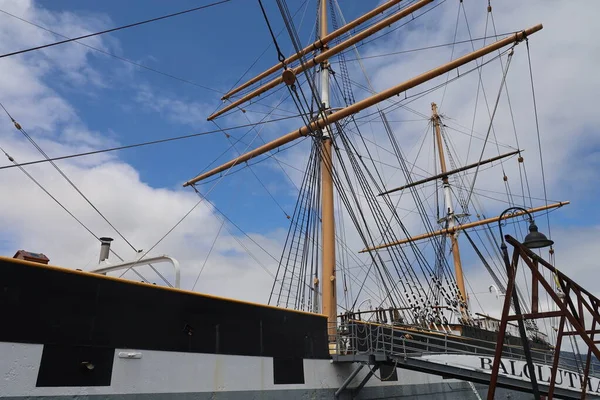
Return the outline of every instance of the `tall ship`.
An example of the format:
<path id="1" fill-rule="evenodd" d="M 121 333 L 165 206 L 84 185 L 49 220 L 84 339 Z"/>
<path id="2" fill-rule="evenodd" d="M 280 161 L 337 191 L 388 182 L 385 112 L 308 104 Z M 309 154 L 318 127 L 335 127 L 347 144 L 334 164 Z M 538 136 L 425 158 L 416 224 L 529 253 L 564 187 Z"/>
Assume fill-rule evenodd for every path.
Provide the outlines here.
<path id="1" fill-rule="evenodd" d="M 348 22 L 338 1 L 257 1 L 267 29 L 271 67 L 249 78 L 243 76 L 221 99 L 221 107 L 205 116 L 228 140 L 227 162 L 219 162 L 221 154 L 198 174 L 188 176 L 182 186 L 198 195 L 198 202 L 154 245 L 124 260 L 114 253 L 115 243 L 127 240 L 117 231 L 96 236 L 100 256 L 95 266 L 56 267 L 45 249 L 18 249 L 0 259 L 0 397 L 10 399 L 279 399 L 365 399 L 600 398 L 597 328 L 599 300 L 555 266 L 553 241 L 548 238 L 552 217 L 570 201 L 548 201 L 539 130 L 521 132 L 514 118 L 539 126 L 529 48 L 544 27 L 536 21 L 503 34 L 488 24 L 483 36 L 455 42 L 406 51 L 411 54 L 440 47 L 452 48 L 450 60 L 437 66 L 426 57 L 399 72 L 369 71 L 370 60 L 381 55 L 363 52 L 365 44 L 380 41 L 392 30 L 424 29 L 422 15 L 434 18 L 446 0 L 386 0 Z M 267 303 L 259 304 L 185 289 L 186 265 L 180 265 L 175 254 L 163 255 L 154 250 L 200 204 L 220 205 L 210 198 L 213 190 L 244 170 L 271 197 L 273 216 L 285 214 L 286 223 L 276 258 L 248 233 L 237 243 L 252 255 L 247 246 L 270 256 L 275 264 Z M 286 212 L 260 176 L 265 170 L 256 166 L 270 165 L 294 192 L 293 212 Z M 508 81 L 515 68 L 530 78 L 532 101 L 528 109 L 512 107 Z M 300 39 L 299 15 L 316 15 L 309 42 Z M 253 194 L 234 191 L 229 195 L 252 213 Z M 459 1 L 456 27 L 469 27 L 463 1 Z M 52 164 L 85 199 L 84 195 L 40 148 L 46 167 Z M 483 85 L 482 74 L 496 74 L 495 87 Z M 248 121 L 244 135 L 225 127 Z M 27 172 L 27 167 L 6 153 L 11 164 Z M 480 11 L 494 22 L 490 2 Z M 27 133 L 17 118 L 9 115 L 17 131 Z M 203 261 L 207 261 L 220 237 L 218 232 Z M 467 87 L 460 96 L 448 94 L 463 84 Z M 471 127 L 457 123 L 468 115 Z M 234 223 L 224 215 L 221 227 Z M 463 105 L 446 105 L 462 97 Z M 267 123 L 271 133 L 260 135 Z M 520 148 L 519 140 L 534 147 Z M 510 126 L 510 134 L 497 132 Z"/>

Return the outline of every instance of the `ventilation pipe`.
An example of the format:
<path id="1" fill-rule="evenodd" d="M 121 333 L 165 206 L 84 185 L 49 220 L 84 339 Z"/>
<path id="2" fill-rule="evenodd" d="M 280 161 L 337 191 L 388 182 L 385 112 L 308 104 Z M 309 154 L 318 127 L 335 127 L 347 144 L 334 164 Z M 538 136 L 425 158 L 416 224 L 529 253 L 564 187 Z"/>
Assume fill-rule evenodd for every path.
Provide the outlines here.
<path id="1" fill-rule="evenodd" d="M 101 263 L 109 258 L 110 246 L 113 239 L 108 237 L 100 237 L 101 245 L 99 261 Z"/>

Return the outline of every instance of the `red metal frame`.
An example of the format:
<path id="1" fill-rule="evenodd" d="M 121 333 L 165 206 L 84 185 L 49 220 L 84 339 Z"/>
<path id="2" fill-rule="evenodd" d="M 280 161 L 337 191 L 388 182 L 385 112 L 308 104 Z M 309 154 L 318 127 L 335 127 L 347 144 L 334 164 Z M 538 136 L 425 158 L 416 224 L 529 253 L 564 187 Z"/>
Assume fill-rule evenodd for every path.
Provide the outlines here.
<path id="1" fill-rule="evenodd" d="M 579 336 L 587 346 L 587 357 L 583 375 L 581 399 L 585 399 L 587 387 L 592 354 L 600 360 L 600 350 L 597 345 L 600 341 L 594 339 L 596 334 L 600 334 L 600 300 L 549 263 L 538 256 L 511 236 L 506 235 L 505 239 L 514 249 L 511 262 L 507 267 L 508 277 L 507 289 L 502 314 L 488 395 L 488 400 L 493 400 L 499 372 L 500 358 L 502 353 L 506 328 L 508 321 L 524 319 L 536 319 L 554 317 L 560 317 L 560 322 L 557 334 L 556 345 L 548 392 L 548 400 L 553 397 L 563 336 L 574 335 Z M 509 315 L 519 259 L 531 270 L 532 313 Z M 541 285 L 558 308 L 558 311 L 539 312 L 539 285 Z M 545 278 L 541 272 L 545 268 L 554 276 L 564 294 L 564 298 L 560 298 Z M 565 331 L 566 322 L 570 323 L 573 330 Z M 586 328 L 586 319 L 592 323 Z"/>

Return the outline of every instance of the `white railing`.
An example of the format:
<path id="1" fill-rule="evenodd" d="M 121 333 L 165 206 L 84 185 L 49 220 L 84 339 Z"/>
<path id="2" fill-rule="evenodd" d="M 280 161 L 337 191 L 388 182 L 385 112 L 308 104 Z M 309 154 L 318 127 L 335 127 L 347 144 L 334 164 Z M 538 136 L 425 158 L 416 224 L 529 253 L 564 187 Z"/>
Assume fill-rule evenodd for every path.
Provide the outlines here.
<path id="1" fill-rule="evenodd" d="M 336 326 L 336 337 L 330 339 L 335 340 L 336 354 L 342 356 L 352 356 L 384 355 L 391 359 L 397 358 L 418 357 L 426 355 L 444 354 L 467 355 L 485 355 L 494 356 L 496 343 L 467 337 L 461 339 L 454 335 L 450 335 L 446 332 L 410 329 L 405 326 L 383 325 L 370 323 L 350 322 L 350 323 Z M 525 360 L 522 347 L 504 343 L 502 357 L 518 360 Z M 551 365 L 553 361 L 553 352 L 532 348 L 532 356 L 535 362 Z M 581 361 L 572 356 L 562 353 L 559 360 L 559 368 L 574 369 L 577 365 L 581 365 Z M 600 377 L 600 371 L 592 361 L 589 376 Z"/>
<path id="2" fill-rule="evenodd" d="M 106 260 L 102 262 L 107 265 L 90 271 L 94 273 L 105 274 L 109 272 L 136 267 L 164 262 L 171 263 L 175 271 L 175 283 L 174 287 L 180 288 L 180 269 L 179 262 L 175 258 L 165 255 L 161 255 L 163 256 L 159 256 L 115 264 L 111 264 Z"/>

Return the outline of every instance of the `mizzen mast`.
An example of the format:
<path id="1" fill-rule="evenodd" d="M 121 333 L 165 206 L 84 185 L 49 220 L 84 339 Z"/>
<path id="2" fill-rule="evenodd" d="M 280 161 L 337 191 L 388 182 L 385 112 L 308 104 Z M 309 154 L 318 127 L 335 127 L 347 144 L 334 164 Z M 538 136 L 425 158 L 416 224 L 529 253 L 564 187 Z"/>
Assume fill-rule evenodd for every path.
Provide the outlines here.
<path id="1" fill-rule="evenodd" d="M 322 230 L 322 313 L 328 317 L 328 331 L 330 339 L 335 338 L 336 332 L 337 305 L 335 260 L 335 230 L 333 184 L 332 133 L 330 125 L 326 124 L 322 129 L 321 144 L 321 208 Z M 330 93 L 329 74 L 329 63 L 326 58 L 320 63 L 321 103 L 321 118 L 326 120 L 330 109 L 329 97 Z M 327 34 L 328 25 L 327 18 L 327 0 L 320 0 L 320 25 L 319 36 L 324 38 Z M 326 46 L 320 50 L 326 52 Z"/>
<path id="2" fill-rule="evenodd" d="M 442 176 L 443 191 L 445 200 L 446 214 L 445 220 L 449 229 L 453 229 L 456 224 L 456 218 L 453 207 L 452 194 L 448 177 L 446 164 L 441 133 L 441 128 L 440 117 L 438 113 L 436 104 L 432 102 L 432 120 L 434 127 L 435 134 Z M 452 252 L 456 278 L 459 291 L 460 303 L 467 303 L 467 295 L 464 280 L 459 248 L 457 237 L 458 231 L 448 234 L 451 241 Z"/>

